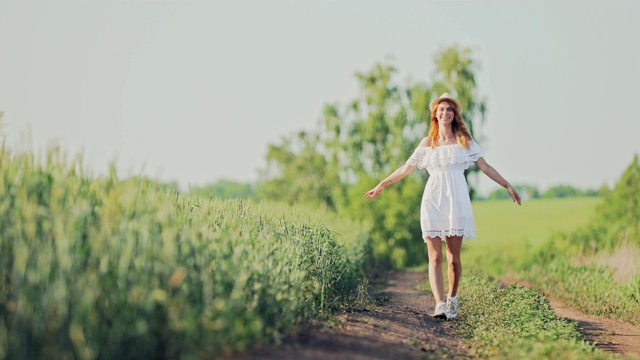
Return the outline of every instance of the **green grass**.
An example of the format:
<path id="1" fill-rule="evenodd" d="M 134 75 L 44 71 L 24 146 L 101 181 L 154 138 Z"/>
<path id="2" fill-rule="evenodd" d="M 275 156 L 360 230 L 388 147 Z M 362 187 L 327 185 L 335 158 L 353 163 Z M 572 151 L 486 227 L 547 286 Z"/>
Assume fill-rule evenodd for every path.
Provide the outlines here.
<path id="1" fill-rule="evenodd" d="M 592 264 L 584 265 L 578 265 L 560 261 L 555 261 L 544 266 L 537 264 L 533 266 L 523 275 L 531 279 L 532 284 L 554 297 L 568 304 L 574 308 L 588 314 L 603 316 L 628 322 L 637 326 L 640 325 L 640 277 L 624 283 L 617 282 L 612 275 L 610 269 Z"/>
<path id="2" fill-rule="evenodd" d="M 273 204 L 259 204 L 243 201 L 222 201 L 177 193 L 152 181 L 136 178 L 120 180 L 113 169 L 104 179 L 84 175 L 81 159 L 70 160 L 59 151 L 53 149 L 40 158 L 30 153 L 15 155 L 3 147 L 0 151 L 0 332 L 0 358 L 46 358 L 52 354 L 59 358 L 209 358 L 244 350 L 262 342 L 277 340 L 300 324 L 357 300 L 370 253 L 367 225 L 339 218 L 329 213 Z"/>
<path id="3" fill-rule="evenodd" d="M 508 275 L 515 270 L 521 268 L 530 261 L 529 256 L 539 250 L 554 233 L 569 231 L 587 223 L 592 215 L 596 205 L 600 201 L 598 198 L 583 197 L 577 198 L 537 199 L 523 202 L 522 207 L 508 200 L 497 200 L 477 202 L 473 203 L 474 215 L 476 220 L 477 236 L 476 240 L 465 242 L 463 247 L 462 260 L 464 266 L 480 272 L 485 275 L 496 277 Z"/>
<path id="4" fill-rule="evenodd" d="M 471 349 L 473 358 L 510 359 L 607 359 L 615 357 L 604 353 L 585 341 L 576 323 L 565 320 L 557 317 L 546 299 L 535 290 L 513 285 L 501 291 L 497 283 L 473 276 L 463 278 L 462 284 L 466 293 L 460 300 L 461 311 L 454 330 L 472 343 Z"/>

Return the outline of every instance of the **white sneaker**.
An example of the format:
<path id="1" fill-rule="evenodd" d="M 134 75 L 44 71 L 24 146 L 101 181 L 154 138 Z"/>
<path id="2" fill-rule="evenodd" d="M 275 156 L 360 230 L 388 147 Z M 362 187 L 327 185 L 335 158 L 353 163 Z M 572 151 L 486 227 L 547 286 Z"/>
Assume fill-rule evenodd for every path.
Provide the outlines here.
<path id="1" fill-rule="evenodd" d="M 446 313 L 446 317 L 448 320 L 455 319 L 458 317 L 458 300 L 457 296 L 453 298 L 447 297 L 445 313 Z"/>
<path id="2" fill-rule="evenodd" d="M 433 317 L 442 319 L 446 319 L 448 317 L 446 311 L 446 302 L 443 301 L 436 304 L 435 309 L 433 316 Z"/>

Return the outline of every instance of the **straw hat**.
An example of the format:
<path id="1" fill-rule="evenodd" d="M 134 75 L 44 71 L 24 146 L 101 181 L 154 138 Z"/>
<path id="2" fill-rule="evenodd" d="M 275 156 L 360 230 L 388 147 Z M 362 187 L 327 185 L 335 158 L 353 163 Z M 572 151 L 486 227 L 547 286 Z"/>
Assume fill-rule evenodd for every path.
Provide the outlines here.
<path id="1" fill-rule="evenodd" d="M 461 111 L 461 104 L 458 100 L 454 98 L 447 92 L 445 92 L 439 97 L 430 103 L 430 110 L 433 111 L 438 105 L 441 101 L 446 100 L 454 104 L 458 113 L 462 112 Z"/>

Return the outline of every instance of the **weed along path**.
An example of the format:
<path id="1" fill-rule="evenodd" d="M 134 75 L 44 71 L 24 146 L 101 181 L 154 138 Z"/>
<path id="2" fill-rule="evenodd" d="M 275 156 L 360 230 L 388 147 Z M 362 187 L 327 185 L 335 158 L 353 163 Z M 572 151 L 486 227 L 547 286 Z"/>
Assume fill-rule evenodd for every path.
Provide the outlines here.
<path id="1" fill-rule="evenodd" d="M 435 319 L 430 316 L 433 310 L 433 299 L 431 295 L 418 291 L 418 285 L 424 281 L 424 274 L 413 272 L 396 272 L 388 275 L 383 289 L 373 294 L 381 303 L 366 310 L 336 315 L 338 320 L 333 326 L 316 326 L 301 334 L 286 340 L 279 346 L 269 346 L 232 358 L 236 359 L 380 359 L 411 359 L 428 358 L 433 359 L 466 357 L 467 352 L 461 340 L 453 334 L 451 323 Z"/>
<path id="2" fill-rule="evenodd" d="M 573 309 L 558 300 L 552 299 L 547 296 L 557 316 L 573 321 L 577 322 L 587 341 L 591 343 L 595 343 L 596 347 L 604 351 L 625 355 L 640 357 L 640 328 L 628 323 L 621 321 L 593 315 L 588 315 Z M 516 280 L 504 279 L 500 282 L 505 288 L 512 284 L 516 283 Z M 517 281 L 518 285 L 530 288 L 531 284 L 526 281 Z"/>

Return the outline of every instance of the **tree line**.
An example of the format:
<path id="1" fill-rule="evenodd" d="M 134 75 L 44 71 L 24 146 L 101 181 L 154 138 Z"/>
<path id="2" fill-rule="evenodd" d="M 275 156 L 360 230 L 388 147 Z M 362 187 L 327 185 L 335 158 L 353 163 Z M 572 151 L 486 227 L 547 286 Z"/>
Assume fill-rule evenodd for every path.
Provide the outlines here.
<path id="1" fill-rule="evenodd" d="M 605 196 L 611 191 L 605 183 L 599 189 L 583 189 L 567 184 L 561 184 L 552 186 L 541 192 L 537 186 L 517 184 L 514 186 L 522 196 L 528 199 L 549 198 L 583 197 L 600 197 Z M 491 192 L 485 197 L 478 197 L 477 200 L 506 200 L 511 198 L 503 189 L 496 189 Z"/>
<path id="2" fill-rule="evenodd" d="M 548 198 L 585 197 L 603 197 L 610 193 L 611 189 L 605 184 L 597 189 L 583 189 L 567 184 L 554 185 L 541 192 L 538 187 L 531 185 L 527 185 L 515 184 L 514 187 L 518 190 L 521 195 L 525 196 L 529 199 Z M 240 182 L 232 180 L 223 179 L 204 186 L 191 188 L 191 193 L 219 199 L 246 199 L 259 200 L 255 184 Z M 475 200 L 510 200 L 510 195 L 500 188 L 492 191 L 488 195 L 477 194 Z M 172 187 L 178 188 L 176 184 Z"/>

